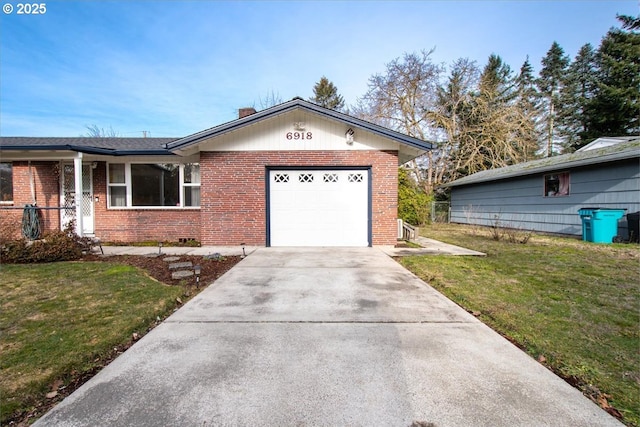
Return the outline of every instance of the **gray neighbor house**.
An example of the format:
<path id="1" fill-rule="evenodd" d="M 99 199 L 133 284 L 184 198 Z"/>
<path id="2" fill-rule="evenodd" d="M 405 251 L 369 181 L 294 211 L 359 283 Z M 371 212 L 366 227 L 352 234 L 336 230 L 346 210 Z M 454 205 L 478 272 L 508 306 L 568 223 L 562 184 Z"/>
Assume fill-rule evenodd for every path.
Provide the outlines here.
<path id="1" fill-rule="evenodd" d="M 627 214 L 640 212 L 640 137 L 599 138 L 574 153 L 536 160 L 473 174 L 444 185 L 451 188 L 451 201 L 450 214 L 451 222 L 480 225 L 494 225 L 497 220 L 502 227 L 578 236 L 582 236 L 582 220 L 577 210 L 583 208 L 593 208 L 626 209 Z M 629 238 L 628 218 L 624 216 L 618 223 L 618 235 L 625 239 Z"/>

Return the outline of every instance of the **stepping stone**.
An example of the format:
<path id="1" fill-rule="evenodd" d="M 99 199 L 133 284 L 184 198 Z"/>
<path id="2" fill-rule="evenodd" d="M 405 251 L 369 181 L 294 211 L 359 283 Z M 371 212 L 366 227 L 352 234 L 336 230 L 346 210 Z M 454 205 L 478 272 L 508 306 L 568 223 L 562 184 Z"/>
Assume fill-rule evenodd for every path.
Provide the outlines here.
<path id="1" fill-rule="evenodd" d="M 193 276 L 194 274 L 193 270 L 182 270 L 178 271 L 172 272 L 172 279 L 181 279 Z"/>
<path id="2" fill-rule="evenodd" d="M 177 263 L 173 263 L 169 264 L 169 269 L 172 270 L 184 268 L 190 268 L 192 267 L 192 263 L 190 262 L 179 262 Z"/>
<path id="3" fill-rule="evenodd" d="M 168 262 L 174 262 L 179 260 L 180 258 L 181 257 L 171 256 L 169 257 L 167 257 L 163 258 L 163 261 Z"/>

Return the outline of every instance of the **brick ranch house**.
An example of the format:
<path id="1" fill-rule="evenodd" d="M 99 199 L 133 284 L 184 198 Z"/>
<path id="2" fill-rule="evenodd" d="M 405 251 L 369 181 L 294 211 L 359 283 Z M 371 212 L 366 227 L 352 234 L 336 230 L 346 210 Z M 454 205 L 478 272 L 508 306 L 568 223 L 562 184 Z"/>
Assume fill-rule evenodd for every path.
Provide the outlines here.
<path id="1" fill-rule="evenodd" d="M 36 202 L 44 230 L 62 229 L 70 219 L 76 219 L 76 231 L 80 234 L 100 237 L 103 241 L 125 242 L 197 240 L 203 245 L 311 246 L 367 246 L 394 245 L 397 240 L 397 167 L 433 148 L 429 143 L 347 115 L 296 98 L 259 112 L 251 108 L 239 110 L 239 119 L 181 138 L 60 138 L 0 137 L 0 162 L 2 177 L 0 209 L 4 224 L 19 234 L 23 206 Z"/>

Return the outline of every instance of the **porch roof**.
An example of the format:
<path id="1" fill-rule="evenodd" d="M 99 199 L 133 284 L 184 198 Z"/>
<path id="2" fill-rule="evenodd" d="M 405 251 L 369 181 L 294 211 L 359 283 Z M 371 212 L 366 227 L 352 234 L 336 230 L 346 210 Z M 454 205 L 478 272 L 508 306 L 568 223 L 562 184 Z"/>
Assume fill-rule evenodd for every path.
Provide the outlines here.
<path id="1" fill-rule="evenodd" d="M 120 156 L 133 155 L 173 155 L 170 151 L 166 149 L 166 144 L 178 138 L 110 138 L 72 137 L 0 137 L 0 150 L 7 151 L 69 151 L 100 155 Z"/>

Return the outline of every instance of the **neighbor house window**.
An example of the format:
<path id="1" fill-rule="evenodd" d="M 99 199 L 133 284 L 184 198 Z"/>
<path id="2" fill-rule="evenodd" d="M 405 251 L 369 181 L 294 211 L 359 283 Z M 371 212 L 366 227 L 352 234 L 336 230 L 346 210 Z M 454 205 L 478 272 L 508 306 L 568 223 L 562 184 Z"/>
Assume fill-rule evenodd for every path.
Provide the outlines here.
<path id="1" fill-rule="evenodd" d="M 569 196 L 570 192 L 570 175 L 567 171 L 562 173 L 550 174 L 544 176 L 544 193 L 545 197 Z"/>
<path id="2" fill-rule="evenodd" d="M 200 203 L 200 182 L 199 165 L 194 163 L 190 164 L 167 164 L 157 163 L 143 164 L 134 163 L 130 164 L 109 164 L 108 169 L 109 207 L 198 207 Z"/>
<path id="3" fill-rule="evenodd" d="M 0 203 L 9 203 L 13 201 L 13 192 L 12 163 L 2 162 L 0 165 Z"/>

